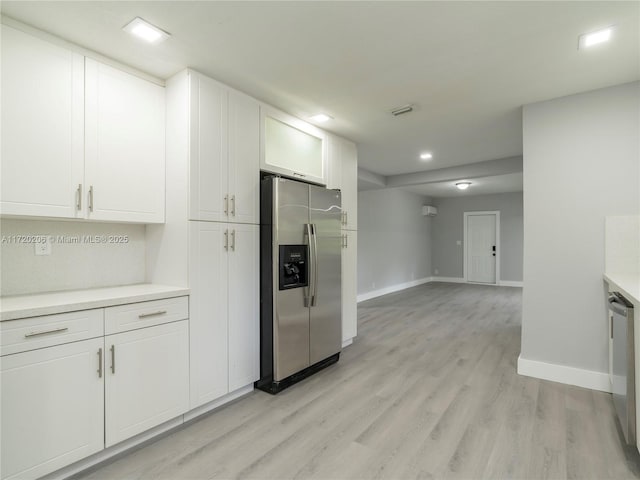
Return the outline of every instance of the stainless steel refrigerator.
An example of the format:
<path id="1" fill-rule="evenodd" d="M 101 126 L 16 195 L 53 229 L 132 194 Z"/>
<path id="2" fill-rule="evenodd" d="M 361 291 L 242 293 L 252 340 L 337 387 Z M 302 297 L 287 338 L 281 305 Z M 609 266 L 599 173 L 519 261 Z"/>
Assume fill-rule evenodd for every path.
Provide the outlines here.
<path id="1" fill-rule="evenodd" d="M 275 393 L 337 361 L 341 350 L 341 239 L 341 195 L 339 191 L 278 177 L 265 177 L 261 183 L 261 357 L 260 377 L 255 386 L 270 393 Z"/>

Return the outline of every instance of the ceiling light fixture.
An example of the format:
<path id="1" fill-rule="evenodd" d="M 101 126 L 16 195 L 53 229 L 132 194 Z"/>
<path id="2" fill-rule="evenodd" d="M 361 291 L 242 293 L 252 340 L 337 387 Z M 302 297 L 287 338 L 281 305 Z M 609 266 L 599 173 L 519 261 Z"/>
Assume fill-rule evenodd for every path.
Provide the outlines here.
<path id="1" fill-rule="evenodd" d="M 609 41 L 612 35 L 613 27 L 607 27 L 607 28 L 596 31 L 590 33 L 586 33 L 579 36 L 579 41 L 578 48 L 581 49 L 588 48 L 595 45 Z"/>
<path id="2" fill-rule="evenodd" d="M 331 119 L 334 118 L 324 113 L 320 113 L 312 116 L 311 118 L 311 120 L 322 123 L 326 122 Z"/>
<path id="3" fill-rule="evenodd" d="M 425 152 L 420 154 L 420 159 L 425 160 L 427 160 L 432 159 L 433 155 L 432 154 L 428 152 Z"/>
<path id="4" fill-rule="evenodd" d="M 466 190 L 471 184 L 471 182 L 459 182 L 455 184 L 458 189 L 462 190 Z"/>
<path id="5" fill-rule="evenodd" d="M 123 27 L 123 30 L 133 35 L 143 39 L 150 43 L 158 43 L 165 40 L 170 37 L 170 34 L 144 20 L 144 19 L 137 17 Z"/>

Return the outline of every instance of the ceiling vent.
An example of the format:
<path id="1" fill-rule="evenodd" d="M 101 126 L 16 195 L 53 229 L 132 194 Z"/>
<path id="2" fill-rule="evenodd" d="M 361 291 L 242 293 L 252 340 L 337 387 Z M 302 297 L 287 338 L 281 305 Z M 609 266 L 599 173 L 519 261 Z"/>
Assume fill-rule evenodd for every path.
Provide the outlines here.
<path id="1" fill-rule="evenodd" d="M 413 105 L 409 104 L 395 109 L 391 111 L 392 115 L 397 116 L 408 113 L 413 111 Z"/>

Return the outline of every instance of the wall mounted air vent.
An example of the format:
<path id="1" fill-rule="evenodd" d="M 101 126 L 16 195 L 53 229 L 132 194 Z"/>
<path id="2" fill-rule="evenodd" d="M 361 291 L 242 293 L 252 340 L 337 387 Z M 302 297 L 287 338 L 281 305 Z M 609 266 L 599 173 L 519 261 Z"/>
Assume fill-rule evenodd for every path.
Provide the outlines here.
<path id="1" fill-rule="evenodd" d="M 391 111 L 392 115 L 397 116 L 413 111 L 413 105 L 409 104 L 395 109 Z"/>

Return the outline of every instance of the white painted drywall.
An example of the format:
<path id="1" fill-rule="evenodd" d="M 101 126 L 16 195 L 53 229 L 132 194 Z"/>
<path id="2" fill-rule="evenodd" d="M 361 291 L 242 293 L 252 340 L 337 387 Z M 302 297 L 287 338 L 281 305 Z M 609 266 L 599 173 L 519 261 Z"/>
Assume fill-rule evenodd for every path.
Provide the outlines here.
<path id="1" fill-rule="evenodd" d="M 133 284 L 145 282 L 145 225 L 52 221 L 2 219 L 0 226 L 3 240 L 1 246 L 1 285 L 0 292 L 1 296 Z M 54 237 L 51 254 L 47 256 L 35 256 L 34 245 L 26 241 L 20 241 L 20 236 L 28 237 L 34 235 L 50 235 Z M 86 236 L 92 236 L 94 241 L 90 242 Z"/>
<path id="2" fill-rule="evenodd" d="M 640 82 L 627 84 L 528 105 L 523 108 L 524 228 L 524 278 L 521 358 L 598 372 L 608 372 L 607 323 L 603 278 L 605 251 L 605 215 L 637 215 L 640 209 L 639 178 Z"/>
<path id="3" fill-rule="evenodd" d="M 422 206 L 430 202 L 426 197 L 396 189 L 360 191 L 358 195 L 358 291 L 359 295 L 431 276 L 430 233 L 431 218 L 422 215 Z"/>
<path id="4" fill-rule="evenodd" d="M 438 215 L 432 220 L 431 243 L 432 276 L 463 278 L 464 234 L 464 212 L 481 211 L 500 211 L 500 240 L 501 252 L 500 281 L 522 281 L 523 223 L 523 192 L 510 193 L 486 195 L 468 195 L 464 193 L 459 197 L 434 199 L 433 203 L 438 207 Z"/>

